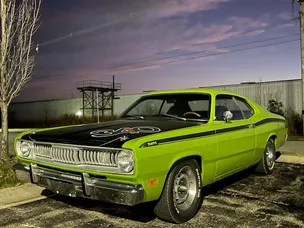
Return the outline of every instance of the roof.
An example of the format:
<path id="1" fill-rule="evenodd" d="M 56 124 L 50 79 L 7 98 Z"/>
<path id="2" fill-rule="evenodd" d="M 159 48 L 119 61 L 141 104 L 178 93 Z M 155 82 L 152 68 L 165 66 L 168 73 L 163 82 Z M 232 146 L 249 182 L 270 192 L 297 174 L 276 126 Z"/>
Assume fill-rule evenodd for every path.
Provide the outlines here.
<path id="1" fill-rule="evenodd" d="M 288 79 L 286 80 L 264 81 L 258 82 L 244 82 L 237 84 L 229 84 L 219 85 L 207 86 L 203 86 L 195 88 L 176 89 L 160 90 L 147 90 L 148 94 L 160 94 L 176 92 L 182 92 L 180 93 L 189 92 L 198 92 L 198 93 L 202 92 L 215 94 L 216 93 L 221 93 L 239 95 L 240 97 L 240 94 L 235 93 L 224 90 L 218 89 L 216 88 L 223 87 L 239 86 L 252 85 L 264 84 L 288 82 L 301 81 L 301 79 Z"/>
<path id="2" fill-rule="evenodd" d="M 162 90 L 151 92 L 145 95 L 159 95 L 164 94 L 181 93 L 207 93 L 212 95 L 221 94 L 237 95 L 238 96 L 243 97 L 242 95 L 229 91 L 213 89 L 203 88 L 195 88 L 191 89 L 192 88 L 188 89 L 176 89 L 166 90 Z"/>

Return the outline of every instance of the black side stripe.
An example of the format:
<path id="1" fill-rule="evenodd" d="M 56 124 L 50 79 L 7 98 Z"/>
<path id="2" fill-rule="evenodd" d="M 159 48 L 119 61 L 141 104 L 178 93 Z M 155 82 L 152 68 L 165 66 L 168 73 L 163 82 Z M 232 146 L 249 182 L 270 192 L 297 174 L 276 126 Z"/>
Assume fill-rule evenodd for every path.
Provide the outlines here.
<path id="1" fill-rule="evenodd" d="M 181 140 L 193 138 L 202 137 L 206 136 L 213 135 L 216 133 L 215 130 L 211 130 L 213 131 L 209 131 L 198 133 L 193 134 L 178 136 L 169 138 L 158 140 L 157 141 L 158 145 L 160 143 L 166 143 L 168 142 Z"/>
<path id="2" fill-rule="evenodd" d="M 281 122 L 286 123 L 286 120 L 274 118 L 267 118 L 269 119 L 265 119 L 258 122 L 253 125 L 257 126 L 262 125 L 267 123 L 274 122 Z"/>
<path id="3" fill-rule="evenodd" d="M 139 147 L 142 148 L 159 145 L 160 144 L 165 143 L 182 140 L 194 138 L 203 137 L 217 134 L 224 133 L 241 130 L 246 129 L 250 127 L 251 126 L 247 124 L 240 126 L 227 128 L 215 130 L 203 132 L 191 134 L 178 136 L 162 139 L 148 142 L 144 143 Z M 251 124 L 255 127 L 265 124 L 273 122 L 282 122 L 286 124 L 286 121 L 282 119 L 273 118 L 269 118 L 260 121 L 253 124 Z"/>
<path id="4" fill-rule="evenodd" d="M 245 125 L 234 127 L 227 128 L 216 130 L 216 133 L 225 133 L 233 131 L 241 130 L 249 128 L 249 125 L 247 124 Z"/>

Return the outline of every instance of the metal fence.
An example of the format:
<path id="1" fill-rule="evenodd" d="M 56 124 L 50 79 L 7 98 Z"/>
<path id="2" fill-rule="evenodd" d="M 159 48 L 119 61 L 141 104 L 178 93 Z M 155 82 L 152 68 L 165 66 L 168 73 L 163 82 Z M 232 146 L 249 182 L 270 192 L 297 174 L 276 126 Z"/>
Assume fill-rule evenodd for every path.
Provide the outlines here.
<path id="1" fill-rule="evenodd" d="M 205 88 L 211 88 L 229 91 L 237 93 L 247 97 L 252 100 L 264 107 L 267 107 L 269 100 L 274 99 L 278 101 L 283 103 L 283 107 L 285 114 L 293 112 L 300 114 L 302 109 L 302 84 L 300 79 L 296 80 L 291 80 L 277 81 L 257 83 L 240 84 L 232 85 L 227 85 L 207 87 Z"/>

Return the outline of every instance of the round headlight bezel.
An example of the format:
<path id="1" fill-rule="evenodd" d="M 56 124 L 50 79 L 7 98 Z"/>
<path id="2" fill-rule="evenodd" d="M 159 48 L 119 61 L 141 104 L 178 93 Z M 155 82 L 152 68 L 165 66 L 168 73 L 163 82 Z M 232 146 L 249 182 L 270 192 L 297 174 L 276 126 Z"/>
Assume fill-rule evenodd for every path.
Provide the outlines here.
<path id="1" fill-rule="evenodd" d="M 120 170 L 125 173 L 132 173 L 130 172 L 134 171 L 134 153 L 132 151 L 128 150 L 122 150 L 118 152 L 117 157 L 117 165 Z"/>
<path id="2" fill-rule="evenodd" d="M 20 145 L 19 148 L 19 152 L 20 156 L 25 157 L 29 157 L 31 154 L 31 152 L 33 145 L 32 143 L 24 141 L 21 141 L 19 145 Z"/>

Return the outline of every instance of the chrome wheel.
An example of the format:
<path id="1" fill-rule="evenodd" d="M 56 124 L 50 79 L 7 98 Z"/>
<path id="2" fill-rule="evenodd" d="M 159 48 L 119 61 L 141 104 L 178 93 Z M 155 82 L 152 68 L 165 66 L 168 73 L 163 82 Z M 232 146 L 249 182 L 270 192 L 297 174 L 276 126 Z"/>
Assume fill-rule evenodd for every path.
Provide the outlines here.
<path id="1" fill-rule="evenodd" d="M 267 144 L 266 153 L 266 161 L 267 165 L 270 170 L 274 168 L 275 162 L 275 153 L 274 146 L 270 143 Z"/>
<path id="2" fill-rule="evenodd" d="M 158 218 L 175 223 L 179 224 L 188 221 L 196 215 L 202 205 L 203 198 L 201 194 L 202 179 L 201 176 L 201 168 L 198 161 L 192 157 L 188 159 L 183 159 L 175 163 L 172 168 L 168 174 L 164 187 L 162 194 L 155 207 L 154 212 Z"/>
<path id="3" fill-rule="evenodd" d="M 180 210 L 185 211 L 189 209 L 192 205 L 196 196 L 198 189 L 196 178 L 196 174 L 193 171 L 190 166 L 183 166 L 179 171 L 174 180 L 174 187 L 173 185 L 174 191 L 174 198 L 176 207 Z"/>

